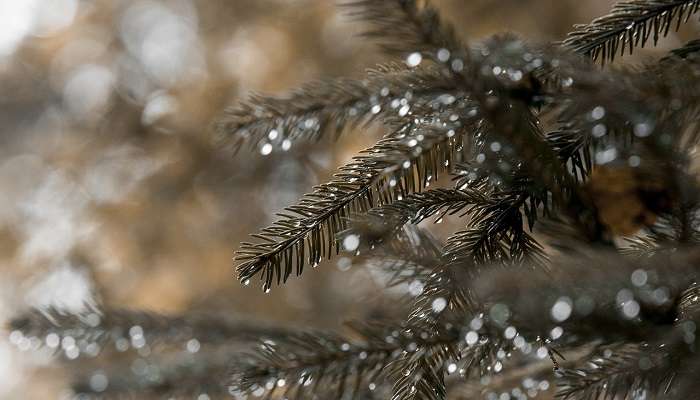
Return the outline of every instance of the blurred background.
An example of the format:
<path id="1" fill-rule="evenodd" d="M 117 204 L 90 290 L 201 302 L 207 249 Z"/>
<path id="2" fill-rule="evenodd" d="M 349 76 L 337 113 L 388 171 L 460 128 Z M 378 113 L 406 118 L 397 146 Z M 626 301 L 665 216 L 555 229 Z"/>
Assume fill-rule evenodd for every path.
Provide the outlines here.
<path id="1" fill-rule="evenodd" d="M 351 132 L 335 143 L 294 144 L 287 151 L 277 150 L 266 156 L 248 150 L 235 155 L 213 145 L 210 125 L 226 106 L 253 91 L 276 94 L 313 79 L 338 76 L 360 77 L 364 69 L 385 59 L 375 46 L 356 36 L 364 27 L 343 16 L 329 0 L 0 0 L 0 324 L 30 308 L 52 306 L 76 312 L 92 304 L 173 313 L 204 311 L 286 325 L 337 329 L 344 320 L 366 316 L 388 307 L 372 274 L 341 256 L 265 295 L 255 284 L 244 288 L 235 278 L 231 258 L 239 242 L 274 220 L 274 214 L 332 175 L 334 169 L 382 134 L 380 129 Z M 575 23 L 584 23 L 610 10 L 611 0 L 434 0 L 465 37 L 473 41 L 497 32 L 512 31 L 536 41 L 560 41 Z M 0 340 L 0 399 L 70 399 L 70 370 L 46 352 L 38 352 L 4 334 Z M 638 60 L 680 45 L 700 28 L 695 24 L 667 37 L 659 47 L 623 59 Z"/>

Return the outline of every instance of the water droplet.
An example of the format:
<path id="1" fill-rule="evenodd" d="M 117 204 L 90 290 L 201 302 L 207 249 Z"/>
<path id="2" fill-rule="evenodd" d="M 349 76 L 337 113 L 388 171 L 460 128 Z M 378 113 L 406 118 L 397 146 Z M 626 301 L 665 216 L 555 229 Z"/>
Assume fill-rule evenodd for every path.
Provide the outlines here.
<path id="1" fill-rule="evenodd" d="M 504 337 L 507 339 L 512 339 L 516 336 L 517 332 L 515 327 L 511 326 L 508 326 L 504 332 Z"/>
<path id="2" fill-rule="evenodd" d="M 200 350 L 201 346 L 200 342 L 196 339 L 194 338 L 192 339 L 191 339 L 187 342 L 186 347 L 187 351 L 191 353 L 196 353 Z"/>
<path id="3" fill-rule="evenodd" d="M 78 358 L 80 354 L 80 349 L 76 346 L 74 346 L 67 349 L 65 349 L 65 354 L 68 359 L 73 360 L 77 359 Z"/>
<path id="4" fill-rule="evenodd" d="M 273 148 L 271 143 L 265 143 L 260 149 L 260 153 L 263 155 L 269 155 L 272 151 Z"/>
<path id="5" fill-rule="evenodd" d="M 474 330 L 480 330 L 483 325 L 483 320 L 477 316 L 470 321 L 470 328 Z"/>
<path id="6" fill-rule="evenodd" d="M 650 124 L 646 123 L 638 123 L 636 124 L 635 124 L 633 129 L 635 136 L 640 137 L 644 137 L 649 136 L 652 132 L 652 128 Z"/>
<path id="7" fill-rule="evenodd" d="M 570 317 L 572 310 L 571 300 L 567 297 L 560 297 L 551 308 L 551 315 L 554 320 L 558 322 L 564 321 Z"/>
<path id="8" fill-rule="evenodd" d="M 636 155 L 633 155 L 628 158 L 628 164 L 629 166 L 634 168 L 639 167 L 639 166 L 641 163 L 641 159 L 640 157 Z"/>
<path id="9" fill-rule="evenodd" d="M 509 319 L 510 315 L 510 311 L 507 305 L 499 303 L 492 305 L 489 311 L 489 315 L 493 322 L 497 324 L 502 325 Z"/>
<path id="10" fill-rule="evenodd" d="M 637 317 L 640 311 L 640 306 L 638 302 L 634 300 L 630 300 L 623 303 L 622 310 L 624 316 L 630 319 Z"/>
<path id="11" fill-rule="evenodd" d="M 592 129 L 592 133 L 594 137 L 599 138 L 603 136 L 607 133 L 607 129 L 605 125 L 600 123 L 595 125 Z"/>
<path id="12" fill-rule="evenodd" d="M 617 158 L 617 149 L 615 148 L 609 148 L 609 149 L 601 151 L 596 152 L 595 157 L 597 165 L 598 164 L 605 164 L 609 163 L 613 161 Z"/>
<path id="13" fill-rule="evenodd" d="M 133 325 L 129 330 L 129 334 L 132 338 L 133 337 L 143 336 L 144 332 L 141 326 L 137 325 Z"/>
<path id="14" fill-rule="evenodd" d="M 605 109 L 601 106 L 597 106 L 592 110 L 591 115 L 591 117 L 595 120 L 599 120 L 603 118 L 605 115 Z"/>
<path id="15" fill-rule="evenodd" d="M 424 284 L 420 281 L 418 280 L 414 280 L 409 284 L 409 288 L 408 289 L 410 294 L 414 296 L 417 296 L 423 293 L 424 288 Z"/>
<path id="16" fill-rule="evenodd" d="M 268 134 L 269 141 L 270 140 L 275 140 L 279 136 L 279 132 L 275 129 L 272 129 Z"/>
<path id="17" fill-rule="evenodd" d="M 357 249 L 358 249 L 360 242 L 360 237 L 355 234 L 351 234 L 346 236 L 343 240 L 343 246 L 345 250 L 349 251 L 353 251 Z"/>
<path id="18" fill-rule="evenodd" d="M 556 340 L 560 338 L 563 334 L 563 328 L 562 328 L 558 326 L 551 330 L 550 335 L 551 339 Z"/>
<path id="19" fill-rule="evenodd" d="M 352 262 L 351 258 L 347 257 L 342 257 L 337 261 L 337 266 L 340 271 L 348 271 L 352 266 Z"/>
<path id="20" fill-rule="evenodd" d="M 414 52 L 410 54 L 409 54 L 406 60 L 406 64 L 410 67 L 415 67 L 419 65 L 422 61 L 422 55 L 418 52 Z"/>
<path id="21" fill-rule="evenodd" d="M 402 116 L 402 117 L 407 115 L 410 109 L 410 106 L 406 104 L 401 107 L 398 114 L 400 115 L 398 116 Z"/>
<path id="22" fill-rule="evenodd" d="M 494 370 L 495 372 L 499 372 L 501 371 L 503 366 L 501 362 L 499 361 L 497 362 L 496 362 L 494 366 Z"/>
<path id="23" fill-rule="evenodd" d="M 638 287 L 644 286 L 646 284 L 648 279 L 648 275 L 646 271 L 642 269 L 636 269 L 631 275 L 630 279 L 633 284 L 634 285 Z"/>
<path id="24" fill-rule="evenodd" d="M 442 62 L 447 62 L 449 59 L 451 54 L 450 51 L 444 48 L 442 48 L 438 50 L 437 55 L 438 60 Z"/>
<path id="25" fill-rule="evenodd" d="M 454 363 L 450 363 L 447 368 L 447 372 L 450 374 L 455 373 L 457 369 L 457 365 Z"/>
<path id="26" fill-rule="evenodd" d="M 447 306 L 447 302 L 445 298 L 439 297 L 435 299 L 434 299 L 431 305 L 433 312 L 438 313 L 442 312 L 446 307 Z"/>
<path id="27" fill-rule="evenodd" d="M 477 332 L 473 331 L 469 331 L 465 336 L 465 340 L 467 344 L 471 346 L 472 345 L 476 344 L 479 338 L 479 334 Z"/>
<path id="28" fill-rule="evenodd" d="M 374 105 L 373 107 L 372 105 L 371 112 L 374 114 L 378 114 L 381 110 L 381 106 L 379 105 Z"/>
<path id="29" fill-rule="evenodd" d="M 50 333 L 46 336 L 45 341 L 46 345 L 50 348 L 56 348 L 59 346 L 60 342 L 60 337 L 55 333 Z"/>
<path id="30" fill-rule="evenodd" d="M 288 151 L 291 147 L 292 141 L 288 139 L 284 139 L 281 146 L 283 151 Z"/>
<path id="31" fill-rule="evenodd" d="M 105 391 L 109 383 L 107 376 L 102 372 L 98 371 L 91 376 L 89 380 L 89 385 L 92 390 L 99 393 Z"/>

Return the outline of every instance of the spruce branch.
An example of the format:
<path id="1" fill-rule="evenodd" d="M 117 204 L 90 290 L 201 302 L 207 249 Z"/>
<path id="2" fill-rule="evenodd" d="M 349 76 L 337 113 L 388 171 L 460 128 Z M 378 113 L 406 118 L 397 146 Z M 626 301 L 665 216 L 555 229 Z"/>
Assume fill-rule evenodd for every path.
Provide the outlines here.
<path id="1" fill-rule="evenodd" d="M 428 105 L 442 97 L 456 96 L 454 82 L 434 68 L 409 69 L 405 65 L 389 63 L 368 70 L 365 80 L 342 78 L 309 83 L 283 97 L 271 97 L 254 94 L 246 101 L 240 102 L 228 108 L 217 122 L 215 129 L 219 140 L 235 152 L 244 146 L 265 153 L 279 147 L 285 150 L 298 141 L 315 141 L 329 134 L 336 138 L 346 130 L 365 125 L 377 119 L 399 113 L 401 108 L 400 99 L 408 97 L 415 104 Z"/>
<path id="2" fill-rule="evenodd" d="M 391 325 L 379 324 L 352 325 L 355 340 L 329 333 L 310 332 L 295 334 L 274 342 L 270 341 L 261 343 L 255 353 L 237 359 L 232 368 L 233 372 L 231 389 L 234 394 L 253 394 L 258 395 L 278 393 L 291 399 L 301 399 L 316 396 L 332 398 L 357 398 L 365 388 L 380 390 L 384 383 L 384 367 L 406 351 L 416 351 L 420 347 L 432 347 L 442 342 L 454 340 L 454 336 L 444 337 L 434 337 L 415 333 L 408 329 L 397 329 Z"/>
<path id="3" fill-rule="evenodd" d="M 607 398 L 634 398 L 638 396 L 653 396 L 666 397 L 671 395 L 673 381 L 682 381 L 675 387 L 683 387 L 683 381 L 696 380 L 692 369 L 688 372 L 687 365 L 697 363 L 697 355 L 694 350 L 696 324 L 700 315 L 698 313 L 697 286 L 695 285 L 683 293 L 677 307 L 679 317 L 672 327 L 660 337 L 639 343 L 624 343 L 601 348 L 598 354 L 588 361 L 588 367 L 558 371 L 558 389 L 557 397 L 564 399 L 594 400 L 603 396 Z"/>
<path id="4" fill-rule="evenodd" d="M 380 244 L 385 238 L 389 237 L 406 224 L 417 224 L 426 219 L 436 216 L 436 221 L 440 221 L 447 215 L 459 214 L 459 217 L 465 217 L 475 205 L 489 202 L 489 199 L 480 187 L 471 187 L 463 189 L 434 189 L 423 192 L 411 194 L 400 200 L 371 209 L 367 213 L 351 218 L 351 228 L 347 231 L 342 233 L 341 237 L 355 234 L 364 236 L 369 244 Z"/>
<path id="5" fill-rule="evenodd" d="M 698 56 L 698 52 L 700 52 L 700 39 L 696 39 L 685 43 L 682 47 L 671 50 L 670 54 L 659 61 L 663 62 L 661 63 L 670 61 L 674 58 L 678 58 L 685 59 L 691 61 L 696 61 Z"/>
<path id="6" fill-rule="evenodd" d="M 681 24 L 688 21 L 692 15 L 700 11 L 700 1 L 694 0 L 629 0 L 616 3 L 610 14 L 596 19 L 589 24 L 574 26 L 575 30 L 569 34 L 563 45 L 573 51 L 590 57 L 595 60 L 600 59 L 603 63 L 607 61 L 613 61 L 617 54 L 624 55 L 627 51 L 630 55 L 636 47 L 643 47 L 651 36 L 655 46 L 660 37 L 667 36 L 673 26 L 677 31 Z"/>
<path id="7" fill-rule="evenodd" d="M 446 343 L 436 345 L 420 347 L 413 351 L 404 353 L 396 360 L 386 367 L 394 380 L 392 400 L 410 400 L 414 399 L 441 400 L 445 399 L 447 391 L 444 378 L 446 364 L 449 360 L 459 358 L 459 353 L 454 343 Z"/>
<path id="8" fill-rule="evenodd" d="M 657 338 L 671 326 L 678 314 L 680 299 L 697 278 L 698 272 L 695 267 L 699 253 L 693 249 L 683 249 L 673 253 L 662 253 L 646 259 L 628 258 L 617 254 L 598 251 L 589 255 L 553 260 L 549 272 L 529 271 L 521 267 L 506 269 L 493 269 L 484 273 L 470 285 L 476 299 L 481 305 L 500 304 L 507 306 L 514 326 L 521 332 L 547 337 L 547 332 L 559 325 L 565 333 L 584 341 L 604 340 L 609 343 L 620 341 L 640 342 Z M 557 309 L 568 311 L 558 315 Z M 529 299 L 523 302 L 524 295 Z"/>
<path id="9" fill-rule="evenodd" d="M 406 225 L 395 235 L 370 251 L 362 253 L 359 261 L 371 269 L 376 270 L 389 277 L 386 284 L 389 287 L 405 284 L 422 286 L 429 278 L 441 256 L 441 244 L 428 232 L 413 225 Z M 360 233 L 361 238 L 366 234 Z"/>
<path id="10" fill-rule="evenodd" d="M 149 357 L 128 365 L 122 362 L 116 362 L 117 365 L 101 370 L 82 371 L 72 382 L 71 387 L 77 398 L 108 400 L 155 398 L 181 399 L 188 398 L 224 398 L 231 395 L 226 385 L 231 359 L 236 353 L 218 350 L 213 352 L 202 352 L 195 354 L 178 354 L 165 357 Z"/>
<path id="11" fill-rule="evenodd" d="M 9 329 L 20 332 L 26 338 L 41 338 L 41 342 L 53 348 L 59 348 L 59 344 L 66 338 L 82 352 L 93 356 L 109 347 L 121 351 L 131 348 L 137 349 L 147 346 L 164 345 L 184 348 L 189 341 L 196 340 L 196 346 L 218 346 L 232 343 L 259 340 L 260 336 L 273 338 L 287 334 L 287 330 L 271 327 L 258 323 L 238 321 L 226 317 L 202 314 L 191 314 L 167 316 L 151 312 L 108 308 L 100 310 L 91 310 L 78 314 L 73 314 L 57 309 L 40 310 L 36 309 L 10 320 Z"/>
<path id="12" fill-rule="evenodd" d="M 526 260 L 543 262 L 543 253 L 541 248 L 533 238 L 525 231 L 523 214 L 521 208 L 527 208 L 537 210 L 538 205 L 543 203 L 536 198 L 530 199 L 527 194 L 515 192 L 511 193 L 506 191 L 494 194 L 491 199 L 492 202 L 479 206 L 471 216 L 470 227 L 451 236 L 447 241 L 444 258 L 447 262 L 458 263 L 466 261 L 479 264 L 493 262 L 520 262 Z M 538 211 L 525 213 L 531 218 L 535 219 Z"/>
<path id="13" fill-rule="evenodd" d="M 441 173 L 450 171 L 453 165 L 462 159 L 465 146 L 468 142 L 467 133 L 477 118 L 465 118 L 458 126 L 443 125 L 441 118 L 425 121 L 417 119 L 400 128 L 401 133 L 389 138 L 385 138 L 343 167 L 331 182 L 317 186 L 313 193 L 307 194 L 297 205 L 287 208 L 287 213 L 278 214 L 283 218 L 254 236 L 263 242 L 243 244 L 236 257 L 240 280 L 244 282 L 261 272 L 264 290 L 269 289 L 274 281 L 280 283 L 287 280 L 295 269 L 297 275 L 301 274 L 306 263 L 316 265 L 322 258 L 330 256 L 341 249 L 341 244 L 335 235 L 349 227 L 346 218 L 353 213 L 365 212 L 376 204 L 390 203 L 398 197 L 421 190 Z M 358 243 L 343 247 L 347 250 L 356 250 Z"/>
<path id="14" fill-rule="evenodd" d="M 394 55 L 405 56 L 411 53 L 418 52 L 437 61 L 445 62 L 453 55 L 463 53 L 465 48 L 453 27 L 442 19 L 437 11 L 428 2 L 417 0 L 352 0 L 342 5 L 348 8 L 349 14 L 356 20 L 372 25 L 363 36 L 376 40 L 387 53 Z"/>

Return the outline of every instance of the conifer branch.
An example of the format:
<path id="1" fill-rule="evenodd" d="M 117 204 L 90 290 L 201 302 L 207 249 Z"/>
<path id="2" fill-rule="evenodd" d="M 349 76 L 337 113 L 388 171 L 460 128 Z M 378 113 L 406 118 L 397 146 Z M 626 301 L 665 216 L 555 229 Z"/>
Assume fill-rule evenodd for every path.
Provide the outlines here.
<path id="1" fill-rule="evenodd" d="M 258 243 L 243 243 L 236 257 L 240 280 L 244 282 L 261 272 L 264 290 L 269 289 L 274 282 L 280 283 L 287 280 L 294 270 L 298 276 L 307 263 L 314 265 L 341 249 L 337 234 L 348 227 L 346 217 L 352 213 L 365 212 L 376 204 L 391 203 L 398 196 L 421 190 L 441 173 L 450 171 L 454 163 L 462 160 L 464 146 L 468 143 L 467 132 L 475 122 L 475 118 L 465 118 L 461 126 L 444 126 L 440 123 L 414 121 L 400 129 L 401 133 L 383 140 L 357 157 L 349 164 L 341 168 L 333 181 L 316 187 L 313 193 L 307 195 L 295 206 L 287 208 L 288 213 L 279 214 L 283 218 L 254 236 L 263 241 Z M 353 243 L 345 249 L 353 252 L 359 244 Z"/>
<path id="2" fill-rule="evenodd" d="M 372 27 L 365 32 L 364 36 L 376 40 L 387 53 L 404 57 L 410 53 L 418 52 L 437 61 L 445 62 L 449 59 L 451 54 L 463 53 L 465 48 L 453 27 L 442 19 L 437 11 L 425 1 L 413 0 L 351 0 L 343 5 L 349 9 L 349 14 L 358 21 L 370 23 Z M 438 56 L 440 49 L 443 53 Z"/>
<path id="3" fill-rule="evenodd" d="M 316 141 L 328 134 L 336 138 L 346 130 L 361 126 L 383 117 L 398 114 L 405 105 L 401 103 L 401 99 L 410 100 L 412 104 L 427 105 L 455 95 L 455 85 L 449 78 L 433 68 L 408 69 L 403 65 L 391 63 L 368 70 L 366 79 L 358 81 L 344 78 L 309 83 L 283 97 L 272 97 L 253 95 L 246 101 L 240 102 L 227 109 L 216 124 L 216 132 L 220 140 L 234 152 L 245 146 L 264 154 L 279 147 L 286 151 L 296 141 Z"/>
<path id="4" fill-rule="evenodd" d="M 260 336 L 273 338 L 287 334 L 287 330 L 271 327 L 258 323 L 236 321 L 226 317 L 201 314 L 167 316 L 149 312 L 107 308 L 103 310 L 91 310 L 78 314 L 72 314 L 57 309 L 41 310 L 33 310 L 10 321 L 9 328 L 29 338 L 33 337 L 40 338 L 43 343 L 57 349 L 65 337 L 77 346 L 81 352 L 98 352 L 109 347 L 121 351 L 162 344 L 184 348 L 188 341 L 195 340 L 197 346 L 217 346 L 235 342 L 259 340 Z"/>
<path id="5" fill-rule="evenodd" d="M 86 399 L 113 400 L 151 398 L 196 398 L 225 398 L 231 395 L 226 384 L 228 376 L 231 358 L 235 355 L 232 351 L 219 351 L 197 354 L 182 354 L 169 357 L 148 357 L 135 364 L 127 365 L 118 362 L 119 366 L 100 370 L 92 370 L 88 373 L 82 373 L 72 382 L 71 387 L 77 398 Z"/>
<path id="6" fill-rule="evenodd" d="M 693 363 L 697 364 L 698 357 L 694 350 L 696 325 L 700 320 L 698 293 L 697 283 L 682 293 L 676 304 L 677 317 L 672 327 L 660 337 L 636 344 L 619 344 L 602 348 L 597 356 L 591 359 L 585 368 L 562 370 L 558 371 L 559 390 L 556 396 L 563 399 L 593 400 L 603 396 L 613 398 L 632 398 L 639 395 L 670 397 L 674 381 L 681 381 L 676 387 L 686 386 L 683 381 L 695 381 L 697 371 L 693 370 Z"/>
<path id="7" fill-rule="evenodd" d="M 603 340 L 609 343 L 624 341 L 640 342 L 653 339 L 666 332 L 677 316 L 680 300 L 699 275 L 695 266 L 698 259 L 698 252 L 693 249 L 683 249 L 673 253 L 662 253 L 646 259 L 626 258 L 613 253 L 597 252 L 587 257 L 581 256 L 552 261 L 552 266 L 547 273 L 518 268 L 488 270 L 471 284 L 475 299 L 481 304 L 502 304 L 508 307 L 514 325 L 520 331 L 535 335 L 545 336 L 554 326 L 561 326 L 564 332 L 586 341 Z M 555 317 L 555 306 L 568 311 Z M 527 292 L 528 301 L 521 300 Z"/>
<path id="8" fill-rule="evenodd" d="M 405 284 L 422 286 L 429 278 L 441 255 L 441 246 L 435 238 L 427 232 L 413 225 L 407 225 L 389 240 L 385 240 L 382 244 L 367 252 L 363 252 L 360 261 L 370 268 L 375 269 L 388 276 L 387 286 L 390 287 Z M 364 237 L 365 233 L 360 233 L 360 237 Z"/>
<path id="9" fill-rule="evenodd" d="M 589 24 L 575 26 L 575 29 L 562 44 L 573 51 L 590 57 L 595 60 L 600 59 L 603 63 L 607 61 L 613 61 L 617 54 L 624 55 L 627 51 L 630 55 L 636 47 L 643 47 L 651 36 L 655 46 L 660 37 L 667 36 L 672 27 L 678 30 L 681 24 L 688 21 L 692 15 L 700 11 L 700 0 L 629 0 L 616 3 L 609 15 L 598 18 Z"/>
<path id="10" fill-rule="evenodd" d="M 671 50 L 669 55 L 661 59 L 661 63 L 672 60 L 674 58 L 679 58 L 694 61 L 696 61 L 698 56 L 698 52 L 700 52 L 700 39 L 696 39 L 688 42 L 681 47 Z"/>
<path id="11" fill-rule="evenodd" d="M 405 329 L 392 329 L 383 324 L 353 325 L 353 331 L 360 339 L 354 340 L 327 333 L 301 333 L 273 342 L 269 341 L 261 343 L 257 352 L 246 357 L 239 357 L 233 366 L 232 393 L 244 395 L 254 394 L 258 395 L 278 393 L 291 399 L 302 399 L 315 396 L 325 396 L 329 398 L 357 398 L 364 388 L 379 389 L 383 386 L 384 367 L 405 351 L 415 351 L 420 346 L 433 346 L 441 342 L 455 340 L 452 336 L 445 338 L 424 336 Z"/>
<path id="12" fill-rule="evenodd" d="M 440 221 L 447 215 L 459 214 L 460 218 L 467 215 L 476 204 L 488 203 L 490 199 L 483 192 L 483 188 L 471 187 L 463 189 L 434 189 L 423 192 L 411 194 L 400 200 L 371 209 L 367 213 L 351 218 L 351 228 L 347 231 L 342 233 L 341 237 L 354 234 L 362 235 L 369 244 L 380 244 L 385 238 L 389 237 L 407 223 L 416 224 L 431 217 L 436 216 L 436 221 Z"/>

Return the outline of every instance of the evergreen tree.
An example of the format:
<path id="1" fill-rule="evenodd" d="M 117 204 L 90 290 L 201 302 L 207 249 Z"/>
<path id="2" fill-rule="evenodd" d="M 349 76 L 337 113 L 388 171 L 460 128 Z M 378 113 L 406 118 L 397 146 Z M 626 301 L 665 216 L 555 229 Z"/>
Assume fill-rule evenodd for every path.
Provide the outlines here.
<path id="1" fill-rule="evenodd" d="M 330 182 L 318 186 L 237 250 L 238 279 L 267 291 L 342 251 L 369 260 L 389 276 L 389 285 L 408 285 L 412 310 L 407 315 L 349 324 L 350 334 L 312 331 L 299 332 L 207 316 L 166 317 L 123 310 L 103 310 L 75 316 L 55 312 L 31 314 L 13 321 L 13 331 L 65 348 L 64 338 L 70 337 L 83 352 L 90 344 L 112 342 L 139 348 L 146 343 L 177 343 L 196 332 L 197 342 L 187 341 L 188 349 L 206 342 L 222 345 L 259 341 L 245 352 L 217 350 L 194 365 L 164 358 L 168 373 L 155 383 L 111 376 L 108 389 L 78 378 L 75 390 L 87 396 L 119 396 L 126 392 L 247 397 L 317 399 L 457 399 L 461 398 L 524 399 L 554 391 L 560 399 L 695 399 L 700 368 L 695 337 L 700 316 L 698 279 L 700 194 L 693 165 L 700 112 L 700 47 L 695 40 L 658 61 L 633 67 L 612 65 L 616 58 L 661 38 L 700 12 L 699 0 L 634 0 L 618 3 L 610 14 L 576 28 L 562 43 L 538 45 L 508 34 L 466 44 L 432 7 L 416 0 L 358 0 L 342 5 L 357 20 L 370 26 L 364 35 L 379 42 L 390 61 L 369 71 L 363 80 L 340 79 L 309 84 L 285 97 L 256 96 L 227 110 L 216 127 L 223 147 L 269 153 L 298 141 L 314 141 L 375 123 L 383 125 L 385 137 L 341 167 Z M 443 244 L 415 224 L 430 218 L 440 219 L 455 216 L 466 225 Z M 428 188 L 442 176 L 452 177 L 450 187 Z"/>

